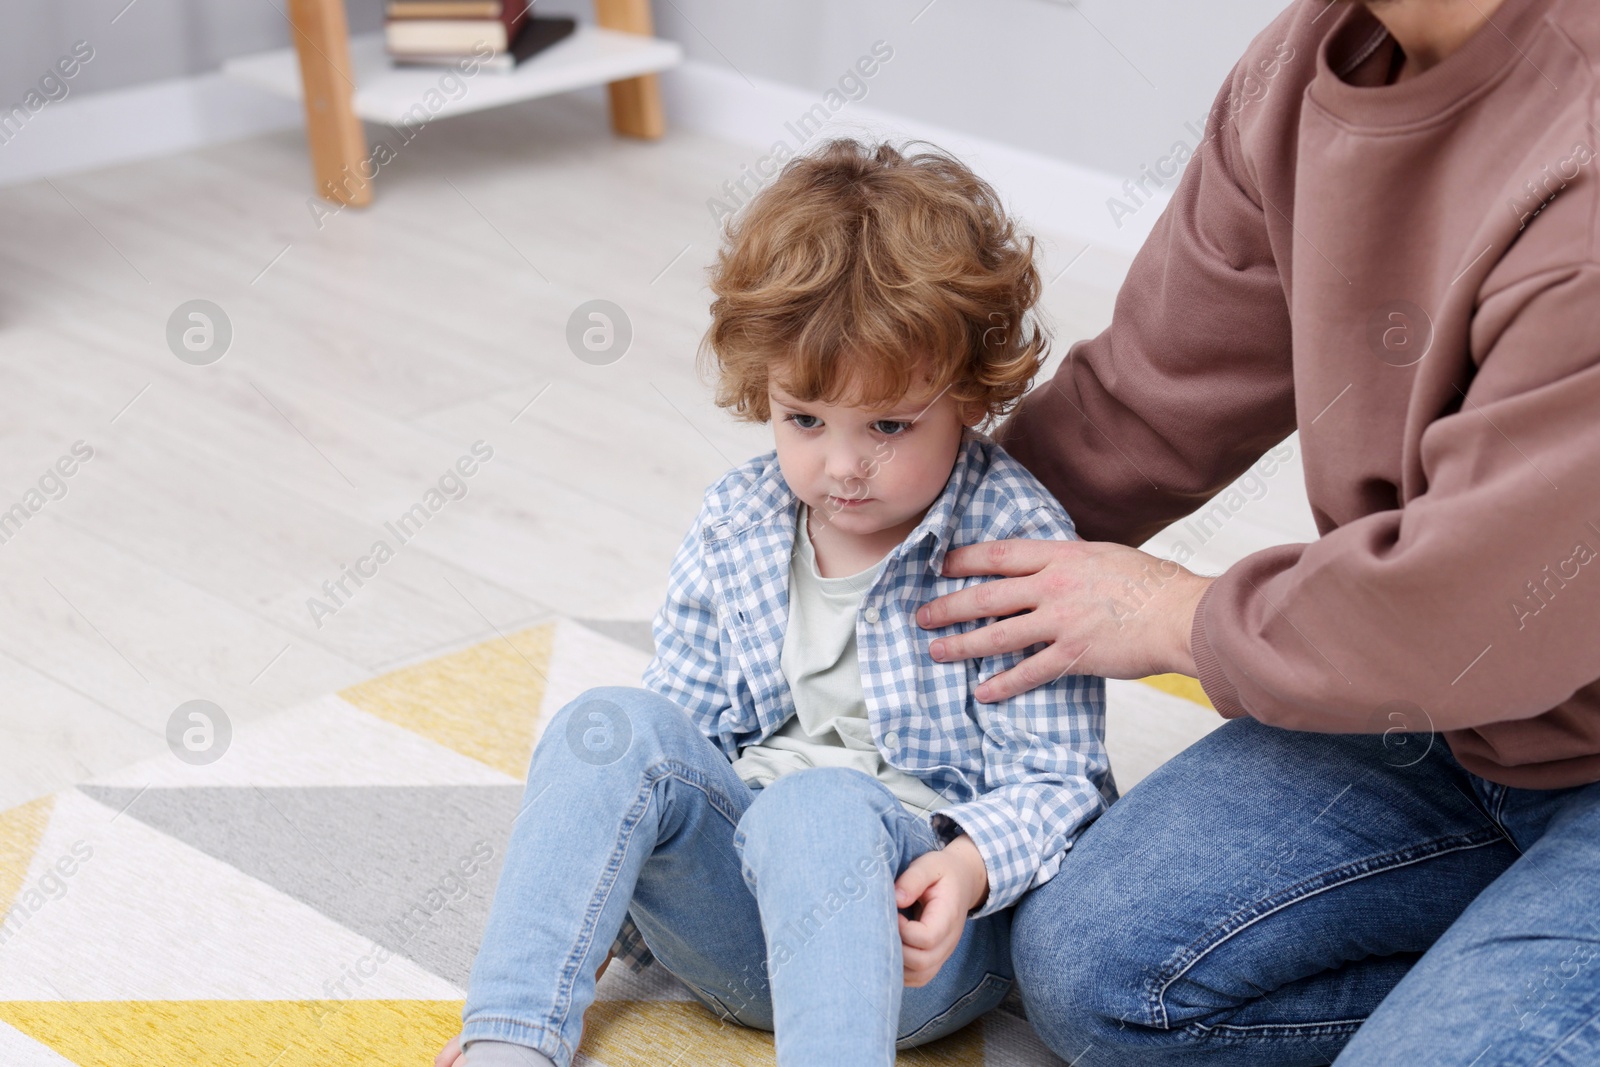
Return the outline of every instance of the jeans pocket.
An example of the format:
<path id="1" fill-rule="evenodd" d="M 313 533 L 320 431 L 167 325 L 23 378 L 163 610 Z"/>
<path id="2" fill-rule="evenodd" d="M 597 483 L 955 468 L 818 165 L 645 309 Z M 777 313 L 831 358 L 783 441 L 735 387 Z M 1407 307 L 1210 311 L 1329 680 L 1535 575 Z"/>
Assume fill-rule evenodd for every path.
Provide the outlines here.
<path id="1" fill-rule="evenodd" d="M 973 989 L 960 997 L 946 1009 L 910 1033 L 899 1038 L 896 1043 L 897 1049 L 904 1049 L 929 1042 L 952 1033 L 1000 1004 L 1013 986 L 1013 979 L 991 972 L 985 972 L 984 977 Z"/>

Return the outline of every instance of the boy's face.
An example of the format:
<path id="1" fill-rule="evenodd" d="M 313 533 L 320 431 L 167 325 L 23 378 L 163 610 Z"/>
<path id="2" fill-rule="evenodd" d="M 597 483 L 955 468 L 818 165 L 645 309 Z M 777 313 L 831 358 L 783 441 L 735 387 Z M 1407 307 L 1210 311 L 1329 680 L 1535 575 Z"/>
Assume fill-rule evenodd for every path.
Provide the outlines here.
<path id="1" fill-rule="evenodd" d="M 849 535 L 865 536 L 901 526 L 901 536 L 908 534 L 945 486 L 959 450 L 963 425 L 976 425 L 977 417 L 966 418 L 946 388 L 875 409 L 797 400 L 776 384 L 768 384 L 776 449 L 781 470 L 792 492 L 813 510 L 815 519 Z"/>

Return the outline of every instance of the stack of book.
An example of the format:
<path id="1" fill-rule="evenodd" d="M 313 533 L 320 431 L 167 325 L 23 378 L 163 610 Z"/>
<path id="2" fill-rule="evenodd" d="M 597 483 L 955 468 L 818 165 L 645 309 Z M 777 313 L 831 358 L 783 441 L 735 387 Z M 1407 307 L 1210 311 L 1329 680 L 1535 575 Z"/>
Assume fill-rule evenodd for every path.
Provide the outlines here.
<path id="1" fill-rule="evenodd" d="M 386 0 L 385 40 L 388 54 L 400 64 L 453 64 L 463 59 L 477 59 L 483 69 L 508 71 L 527 58 L 575 31 L 575 19 L 555 17 L 530 17 L 533 4 L 524 0 Z"/>

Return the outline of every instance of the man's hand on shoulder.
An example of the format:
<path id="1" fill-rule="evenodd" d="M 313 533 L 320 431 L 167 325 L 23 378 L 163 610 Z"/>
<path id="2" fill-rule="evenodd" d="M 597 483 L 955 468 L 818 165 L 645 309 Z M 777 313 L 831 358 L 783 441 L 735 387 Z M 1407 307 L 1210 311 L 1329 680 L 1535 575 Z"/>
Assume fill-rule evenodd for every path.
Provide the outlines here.
<path id="1" fill-rule="evenodd" d="M 1198 602 L 1214 578 L 1197 575 L 1173 561 L 1110 542 L 1013 538 L 962 546 L 945 555 L 943 572 L 946 576 L 1003 575 L 1002 579 L 979 583 L 927 602 L 917 610 L 917 620 L 926 629 L 987 617 L 1001 617 L 996 622 L 967 633 L 932 640 L 928 652 L 935 660 L 950 661 L 1014 652 L 1045 641 L 1049 646 L 981 684 L 975 693 L 980 702 L 997 702 L 1072 673 L 1127 679 L 1171 672 L 1194 675 L 1196 670 L 1189 639 Z"/>

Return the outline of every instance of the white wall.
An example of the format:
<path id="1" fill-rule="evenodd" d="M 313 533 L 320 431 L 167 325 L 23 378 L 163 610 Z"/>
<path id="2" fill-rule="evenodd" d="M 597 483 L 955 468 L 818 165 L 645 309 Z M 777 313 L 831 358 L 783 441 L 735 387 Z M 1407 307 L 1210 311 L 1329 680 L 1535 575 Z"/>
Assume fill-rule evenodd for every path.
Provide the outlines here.
<path id="1" fill-rule="evenodd" d="M 755 81 L 770 80 L 821 93 L 879 38 L 890 43 L 896 55 L 870 86 L 869 106 L 1119 176 L 1128 176 L 1165 153 L 1189 120 L 1198 123 L 1238 53 L 1288 0 L 1076 0 L 792 0 L 657 0 L 657 32 L 682 43 L 691 58 L 731 69 Z M 287 45 L 286 0 L 132 0 L 4 0 L 0 10 L 0 109 L 17 102 L 78 39 L 90 42 L 96 55 L 67 86 L 70 95 L 82 95 L 211 71 L 227 56 Z M 371 30 L 381 22 L 381 0 L 346 0 L 353 30 Z M 586 0 L 542 0 L 540 12 L 591 15 Z"/>
<path id="2" fill-rule="evenodd" d="M 89 42 L 96 56 L 71 83 L 73 92 L 91 93 L 209 71 L 233 55 L 288 45 L 287 0 L 135 0 L 130 7 L 127 0 L 0 0 L 0 103 L 13 104 L 79 39 Z M 352 28 L 371 30 L 381 25 L 382 0 L 346 0 Z"/>
<path id="3" fill-rule="evenodd" d="M 659 28 L 683 44 L 691 57 L 821 92 L 878 38 L 894 46 L 895 57 L 872 87 L 871 106 L 1119 175 L 1137 174 L 1139 166 L 1166 153 L 1188 119 L 1198 123 L 1244 46 L 1287 4 L 1288 0 L 1081 0 L 1077 4 L 1047 0 L 815 0 L 675 0 L 656 5 Z"/>

